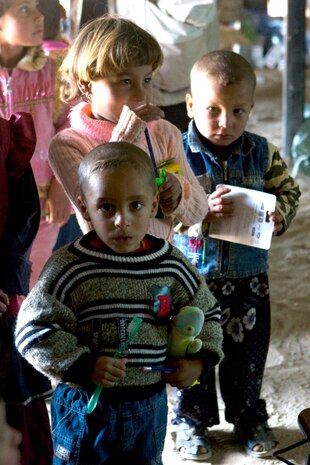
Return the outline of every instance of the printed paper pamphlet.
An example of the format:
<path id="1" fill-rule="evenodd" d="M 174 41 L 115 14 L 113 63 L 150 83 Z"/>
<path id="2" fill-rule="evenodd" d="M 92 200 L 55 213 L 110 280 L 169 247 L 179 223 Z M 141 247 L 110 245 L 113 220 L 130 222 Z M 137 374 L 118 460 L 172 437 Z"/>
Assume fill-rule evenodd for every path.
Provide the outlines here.
<path id="1" fill-rule="evenodd" d="M 276 199 L 275 195 L 259 191 L 228 185 L 225 186 L 230 188 L 231 192 L 225 195 L 233 198 L 234 213 L 233 217 L 211 222 L 209 230 L 209 236 L 218 239 L 256 247 L 268 250 L 271 244 L 272 234 L 274 222 L 268 221 L 267 212 L 275 212 Z"/>

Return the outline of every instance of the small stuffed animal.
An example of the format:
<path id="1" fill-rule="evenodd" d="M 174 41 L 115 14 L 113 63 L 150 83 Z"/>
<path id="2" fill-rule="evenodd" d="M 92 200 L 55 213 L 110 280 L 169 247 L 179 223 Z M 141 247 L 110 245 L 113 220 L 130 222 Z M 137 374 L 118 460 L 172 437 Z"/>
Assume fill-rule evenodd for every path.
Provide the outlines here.
<path id="1" fill-rule="evenodd" d="M 196 353 L 201 349 L 202 345 L 201 339 L 197 338 L 203 326 L 204 320 L 204 315 L 202 310 L 198 307 L 186 306 L 181 308 L 177 314 L 172 319 L 170 331 L 168 339 L 168 358 L 183 358 L 187 355 Z"/>

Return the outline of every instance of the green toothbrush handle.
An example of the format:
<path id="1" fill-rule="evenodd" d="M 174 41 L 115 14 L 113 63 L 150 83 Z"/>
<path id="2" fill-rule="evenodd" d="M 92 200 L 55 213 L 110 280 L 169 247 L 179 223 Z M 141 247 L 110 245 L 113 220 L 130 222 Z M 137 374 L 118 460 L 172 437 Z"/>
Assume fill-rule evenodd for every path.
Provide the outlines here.
<path id="1" fill-rule="evenodd" d="M 128 346 L 135 336 L 142 323 L 142 319 L 139 317 L 133 317 L 133 318 L 131 322 L 128 327 L 128 331 L 130 326 L 131 326 L 130 330 L 130 334 L 128 337 L 127 341 L 124 342 L 115 353 L 113 358 L 118 359 L 122 354 L 128 347 Z M 88 404 L 87 410 L 87 414 L 88 414 L 92 413 L 96 406 L 100 395 L 102 390 L 102 386 L 97 386 Z"/>
<path id="2" fill-rule="evenodd" d="M 96 406 L 100 395 L 102 390 L 102 386 L 97 386 L 88 404 L 87 413 L 88 414 L 92 413 Z"/>

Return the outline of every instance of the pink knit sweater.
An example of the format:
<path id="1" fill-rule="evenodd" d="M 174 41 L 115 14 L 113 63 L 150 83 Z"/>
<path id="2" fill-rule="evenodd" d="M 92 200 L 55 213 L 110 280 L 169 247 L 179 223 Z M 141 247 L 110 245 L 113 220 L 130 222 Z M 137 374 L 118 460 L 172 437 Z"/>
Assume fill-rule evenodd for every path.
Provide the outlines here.
<path id="1" fill-rule="evenodd" d="M 83 219 L 78 209 L 77 200 L 79 193 L 78 167 L 83 157 L 96 146 L 102 143 L 112 141 L 125 141 L 137 145 L 148 153 L 147 143 L 143 132 L 147 124 L 125 105 L 117 124 L 103 120 L 98 120 L 91 118 L 91 106 L 87 103 L 81 103 L 74 107 L 71 113 L 71 128 L 59 132 L 53 139 L 50 145 L 48 155 L 50 164 L 57 178 L 63 186 L 65 191 L 74 205 L 79 223 L 84 233 L 93 228 Z M 208 206 L 206 194 L 195 177 L 186 159 L 180 131 L 172 124 L 165 120 L 151 121 L 147 125 L 151 140 L 156 161 L 158 165 L 167 160 L 173 158 L 175 163 L 180 163 L 182 170 L 182 175 L 177 175 L 182 187 L 182 196 L 176 211 L 162 219 L 155 218 L 151 220 L 149 233 L 172 241 L 173 229 L 176 220 L 188 226 L 200 222 L 207 215 Z"/>

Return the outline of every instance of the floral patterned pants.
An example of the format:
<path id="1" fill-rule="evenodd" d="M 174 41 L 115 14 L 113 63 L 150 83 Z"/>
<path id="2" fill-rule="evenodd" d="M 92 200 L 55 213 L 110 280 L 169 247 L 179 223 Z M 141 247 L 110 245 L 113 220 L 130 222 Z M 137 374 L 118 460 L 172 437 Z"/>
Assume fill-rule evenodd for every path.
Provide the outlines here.
<path id="1" fill-rule="evenodd" d="M 225 405 L 225 419 L 229 422 L 242 427 L 262 423 L 268 419 L 264 400 L 260 398 L 263 374 L 267 356 L 270 338 L 270 306 L 268 276 L 264 273 L 256 276 L 240 279 L 225 279 L 207 280 L 210 289 L 221 305 L 222 311 L 222 324 L 224 335 L 224 360 L 220 363 L 218 372 L 221 395 Z M 219 419 L 215 377 L 215 370 L 211 370 L 199 384 L 182 391 L 177 391 L 178 401 L 175 422 L 177 423 L 182 419 L 189 423 L 200 424 L 204 426 L 211 426 L 219 423 Z"/>

